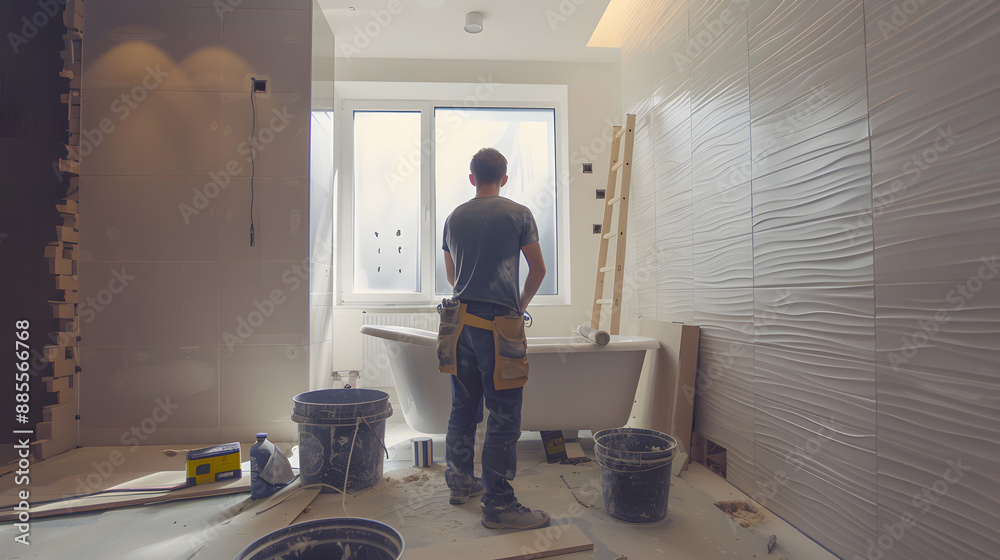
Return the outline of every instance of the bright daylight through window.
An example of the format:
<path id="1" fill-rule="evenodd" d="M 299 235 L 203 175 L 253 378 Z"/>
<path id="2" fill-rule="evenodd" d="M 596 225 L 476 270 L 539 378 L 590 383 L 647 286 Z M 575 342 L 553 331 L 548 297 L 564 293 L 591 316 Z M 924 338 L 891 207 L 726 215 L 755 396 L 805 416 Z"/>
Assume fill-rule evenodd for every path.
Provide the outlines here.
<path id="1" fill-rule="evenodd" d="M 429 302 L 452 292 L 446 278 L 441 242 L 444 221 L 453 209 L 476 194 L 468 179 L 471 156 L 482 147 L 494 147 L 507 157 L 509 181 L 500 194 L 530 208 L 539 227 L 540 243 L 548 271 L 538 295 L 558 294 L 558 249 L 555 110 L 550 108 L 466 108 L 426 105 L 414 110 L 379 110 L 357 109 L 353 111 L 353 225 L 352 294 L 357 301 L 380 301 Z M 522 256 L 521 281 L 528 272 Z"/>

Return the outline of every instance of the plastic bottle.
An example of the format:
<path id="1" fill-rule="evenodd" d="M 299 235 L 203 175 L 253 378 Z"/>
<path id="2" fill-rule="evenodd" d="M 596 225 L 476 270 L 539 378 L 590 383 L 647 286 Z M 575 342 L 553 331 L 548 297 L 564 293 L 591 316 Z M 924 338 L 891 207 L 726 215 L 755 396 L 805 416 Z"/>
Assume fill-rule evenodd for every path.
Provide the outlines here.
<path id="1" fill-rule="evenodd" d="M 257 434 L 257 442 L 250 448 L 251 494 L 251 499 L 258 499 L 270 496 L 288 484 L 294 476 L 288 460 L 276 446 L 266 439 L 268 434 L 263 432 Z"/>

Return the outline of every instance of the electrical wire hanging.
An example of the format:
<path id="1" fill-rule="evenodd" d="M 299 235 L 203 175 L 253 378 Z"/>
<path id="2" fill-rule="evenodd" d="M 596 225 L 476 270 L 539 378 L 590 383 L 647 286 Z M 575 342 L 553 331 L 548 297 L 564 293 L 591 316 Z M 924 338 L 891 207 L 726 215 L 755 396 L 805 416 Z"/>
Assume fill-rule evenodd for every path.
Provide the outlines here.
<path id="1" fill-rule="evenodd" d="M 250 138 L 250 148 L 251 170 L 250 184 L 251 192 L 250 217 L 250 246 L 255 247 L 255 235 L 253 214 L 255 193 L 254 192 L 255 163 L 254 154 L 256 142 L 255 141 L 256 119 L 255 94 L 256 87 L 255 86 L 256 81 L 255 77 L 251 77 L 251 86 L 250 97 L 252 117 L 252 126 Z"/>

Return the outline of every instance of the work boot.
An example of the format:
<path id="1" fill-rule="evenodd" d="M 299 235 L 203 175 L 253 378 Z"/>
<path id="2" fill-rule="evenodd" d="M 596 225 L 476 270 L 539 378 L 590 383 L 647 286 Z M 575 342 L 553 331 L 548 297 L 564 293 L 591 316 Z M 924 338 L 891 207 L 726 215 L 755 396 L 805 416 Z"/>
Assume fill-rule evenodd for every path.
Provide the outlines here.
<path id="1" fill-rule="evenodd" d="M 450 499 L 450 504 L 455 505 L 459 505 L 464 504 L 468 501 L 470 497 L 481 496 L 484 492 L 484 488 L 480 482 L 476 479 L 474 477 L 469 485 L 461 487 L 451 488 Z"/>
<path id="2" fill-rule="evenodd" d="M 520 530 L 540 528 L 549 524 L 550 519 L 549 515 L 539 509 L 534 511 L 517 503 L 513 506 L 500 510 L 496 510 L 483 506 L 482 524 L 486 527 L 492 529 L 516 529 Z"/>

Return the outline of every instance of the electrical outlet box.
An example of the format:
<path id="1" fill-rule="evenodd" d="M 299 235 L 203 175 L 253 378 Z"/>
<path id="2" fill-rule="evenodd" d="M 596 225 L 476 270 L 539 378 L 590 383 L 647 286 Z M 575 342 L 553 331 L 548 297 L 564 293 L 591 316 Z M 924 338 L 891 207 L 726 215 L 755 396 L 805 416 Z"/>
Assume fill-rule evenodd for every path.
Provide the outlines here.
<path id="1" fill-rule="evenodd" d="M 585 173 L 593 173 L 593 164 L 591 163 L 583 163 L 582 166 L 582 172 Z"/>
<path id="2" fill-rule="evenodd" d="M 602 200 L 606 198 L 606 190 L 604 189 L 597 189 L 596 192 L 596 199 Z"/>
<path id="3" fill-rule="evenodd" d="M 257 80 L 253 82 L 253 92 L 267 93 L 267 80 Z"/>
<path id="4" fill-rule="evenodd" d="M 602 232 L 602 224 L 594 224 L 593 227 L 593 233 L 596 234 L 601 234 Z"/>

